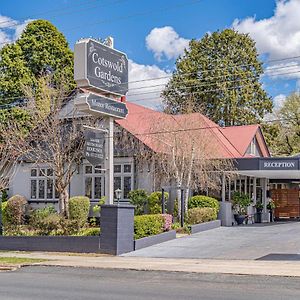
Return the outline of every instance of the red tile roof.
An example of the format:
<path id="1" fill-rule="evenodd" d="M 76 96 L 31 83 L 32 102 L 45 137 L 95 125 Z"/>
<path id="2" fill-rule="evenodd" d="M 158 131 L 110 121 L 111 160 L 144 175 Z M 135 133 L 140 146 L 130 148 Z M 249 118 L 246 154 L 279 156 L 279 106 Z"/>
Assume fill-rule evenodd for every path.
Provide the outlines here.
<path id="1" fill-rule="evenodd" d="M 200 113 L 196 113 L 181 115 L 171 115 L 160 112 L 129 102 L 127 102 L 129 113 L 126 119 L 115 121 L 119 125 L 136 137 L 155 152 L 165 152 L 171 146 L 172 142 L 171 135 L 175 133 L 180 134 L 179 138 L 182 140 L 183 148 L 187 145 L 185 142 L 192 135 L 195 140 L 208 140 L 211 148 L 212 157 L 219 158 L 238 158 L 247 157 L 246 151 L 254 136 L 258 134 L 262 136 L 259 125 L 235 126 L 223 128 L 216 124 Z M 264 156 L 269 156 L 266 145 L 262 152 Z M 263 136 L 259 140 L 264 141 Z"/>

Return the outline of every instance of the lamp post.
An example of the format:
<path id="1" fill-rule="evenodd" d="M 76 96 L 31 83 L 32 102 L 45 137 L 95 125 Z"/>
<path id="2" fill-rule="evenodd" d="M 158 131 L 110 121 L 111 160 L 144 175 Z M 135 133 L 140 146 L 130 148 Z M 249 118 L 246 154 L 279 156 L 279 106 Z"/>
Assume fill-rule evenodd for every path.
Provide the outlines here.
<path id="1" fill-rule="evenodd" d="M 116 191 L 115 189 L 115 193 L 117 200 L 117 205 L 119 205 L 119 202 L 121 198 L 122 190 L 121 189 L 117 189 Z"/>

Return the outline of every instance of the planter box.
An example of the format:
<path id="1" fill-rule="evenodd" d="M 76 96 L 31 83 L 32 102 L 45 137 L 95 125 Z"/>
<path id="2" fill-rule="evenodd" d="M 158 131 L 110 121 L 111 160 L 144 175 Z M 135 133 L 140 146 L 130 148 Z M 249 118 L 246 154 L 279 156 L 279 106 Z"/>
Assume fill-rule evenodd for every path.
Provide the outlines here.
<path id="1" fill-rule="evenodd" d="M 88 236 L 84 237 L 76 236 L 0 236 L 0 250 L 15 251 L 37 251 L 60 252 L 65 252 L 88 253 L 95 253 L 100 252 L 100 236 Z"/>
<path id="2" fill-rule="evenodd" d="M 151 246 L 157 244 L 171 240 L 176 238 L 176 231 L 174 230 L 170 230 L 172 231 L 165 232 L 157 235 L 146 237 L 136 240 L 135 239 L 134 246 L 134 250 L 136 250 Z"/>
<path id="3" fill-rule="evenodd" d="M 192 234 L 217 228 L 221 226 L 221 220 L 216 220 L 208 222 L 192 225 L 190 226 L 191 230 L 191 234 Z"/>

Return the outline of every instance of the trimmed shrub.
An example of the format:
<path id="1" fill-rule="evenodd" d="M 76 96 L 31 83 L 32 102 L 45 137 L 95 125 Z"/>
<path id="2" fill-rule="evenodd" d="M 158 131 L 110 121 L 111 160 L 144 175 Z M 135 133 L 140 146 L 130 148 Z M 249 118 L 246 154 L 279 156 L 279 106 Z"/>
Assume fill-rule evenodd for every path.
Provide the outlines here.
<path id="1" fill-rule="evenodd" d="M 162 215 L 161 215 L 155 214 L 157 215 L 149 215 L 135 216 L 134 219 L 134 235 L 135 239 L 139 239 L 145 237 L 158 234 L 163 232 L 164 223 L 164 219 Z"/>
<path id="2" fill-rule="evenodd" d="M 161 206 L 162 200 L 162 192 L 152 192 L 148 198 L 148 204 L 149 214 L 157 214 L 162 213 L 162 204 Z M 169 197 L 169 194 L 166 192 L 164 192 L 165 200 L 165 205 Z"/>
<path id="3" fill-rule="evenodd" d="M 172 226 L 172 222 L 173 218 L 172 215 L 168 214 L 162 214 L 163 219 L 164 217 L 164 222 L 163 229 L 164 231 L 168 231 L 170 230 Z"/>
<path id="4" fill-rule="evenodd" d="M 189 209 L 196 208 L 211 208 L 215 209 L 216 213 L 218 213 L 220 208 L 220 205 L 218 200 L 214 198 L 206 196 L 197 195 L 190 198 L 189 197 L 188 203 L 188 207 Z"/>
<path id="5" fill-rule="evenodd" d="M 203 208 L 199 207 L 197 208 L 192 208 L 188 210 L 186 218 L 187 223 L 191 225 L 212 221 L 217 219 L 217 213 L 215 209 L 213 208 L 205 207 Z"/>
<path id="6" fill-rule="evenodd" d="M 146 191 L 142 189 L 138 189 L 136 190 L 130 191 L 128 195 L 129 201 L 131 204 L 135 206 L 135 215 L 140 215 L 144 214 L 145 207 L 147 203 L 148 199 L 148 195 Z"/>
<path id="7" fill-rule="evenodd" d="M 24 224 L 25 218 L 25 213 L 27 202 L 26 198 L 20 195 L 15 195 L 8 200 L 5 209 L 5 216 L 7 224 L 8 225 L 20 225 Z"/>
<path id="8" fill-rule="evenodd" d="M 70 220 L 76 221 L 78 229 L 84 226 L 87 222 L 90 206 L 90 201 L 88 197 L 80 196 L 76 196 L 69 199 L 69 214 Z"/>

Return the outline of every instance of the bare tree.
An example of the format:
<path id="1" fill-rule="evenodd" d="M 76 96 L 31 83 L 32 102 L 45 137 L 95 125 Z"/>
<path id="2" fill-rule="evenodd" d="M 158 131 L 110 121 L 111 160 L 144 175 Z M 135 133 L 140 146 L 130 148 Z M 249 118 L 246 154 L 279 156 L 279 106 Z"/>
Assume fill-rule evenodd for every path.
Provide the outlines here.
<path id="1" fill-rule="evenodd" d="M 132 151 L 138 164 L 148 163 L 151 162 L 155 167 L 155 173 L 156 181 L 161 185 L 173 185 L 177 190 L 178 208 L 179 216 L 181 213 L 181 188 L 185 188 L 185 199 L 187 199 L 191 189 L 204 190 L 211 189 L 219 191 L 222 175 L 226 171 L 233 170 L 233 165 L 231 159 L 224 157 L 224 154 L 220 148 L 220 142 L 216 134 L 217 125 L 212 122 L 198 113 L 189 113 L 176 116 L 157 112 L 140 118 L 141 125 L 134 124 L 136 128 L 144 128 L 146 123 L 151 123 L 151 126 L 143 132 L 134 132 L 134 129 L 129 133 L 123 130 L 121 134 L 121 142 L 128 150 Z M 149 117 L 149 121 L 144 119 Z M 185 204 L 187 210 L 187 200 Z"/>
<path id="2" fill-rule="evenodd" d="M 29 100 L 27 108 L 32 118 L 33 128 L 28 136 L 23 139 L 21 144 L 22 148 L 18 147 L 18 151 L 23 152 L 27 159 L 38 165 L 46 165 L 53 170 L 55 181 L 55 189 L 59 196 L 59 212 L 68 217 L 68 207 L 69 195 L 68 188 L 72 177 L 77 170 L 82 160 L 82 154 L 84 142 L 82 132 L 82 125 L 89 122 L 87 118 L 82 118 L 74 108 L 72 104 L 73 97 L 67 97 L 62 82 L 61 86 L 51 87 L 47 78 L 41 78 L 39 84 L 38 92 L 29 88 L 25 89 L 27 97 Z"/>

